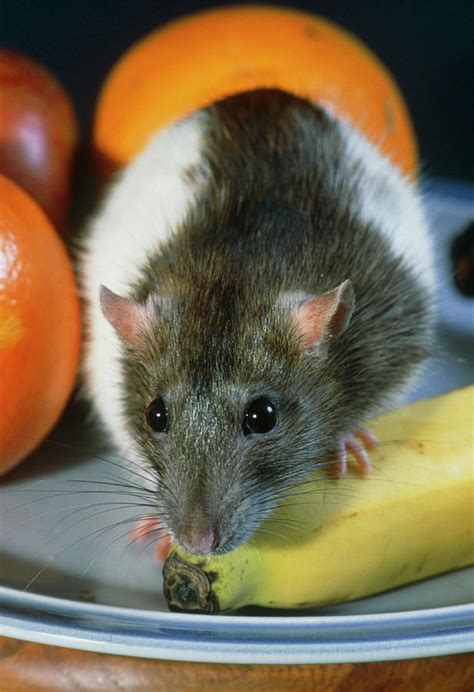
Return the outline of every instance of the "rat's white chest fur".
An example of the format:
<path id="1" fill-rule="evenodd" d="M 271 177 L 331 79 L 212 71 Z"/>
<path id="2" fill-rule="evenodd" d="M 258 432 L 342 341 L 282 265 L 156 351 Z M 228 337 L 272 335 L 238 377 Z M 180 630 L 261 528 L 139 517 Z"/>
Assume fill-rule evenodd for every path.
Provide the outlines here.
<path id="1" fill-rule="evenodd" d="M 102 314 L 99 298 L 99 285 L 104 285 L 121 296 L 128 297 L 148 257 L 157 252 L 182 222 L 193 205 L 197 204 L 205 182 L 205 175 L 198 183 L 189 173 L 190 169 L 202 168 L 203 127 L 206 115 L 202 112 L 165 130 L 150 140 L 148 145 L 110 189 L 102 206 L 90 225 L 83 247 L 80 269 L 83 295 L 86 306 L 86 341 L 84 352 L 83 372 L 86 387 L 106 428 L 115 442 L 125 454 L 134 455 L 133 443 L 126 431 L 123 403 L 123 374 L 120 360 L 122 351 L 118 336 Z M 353 211 L 363 221 L 370 222 L 388 238 L 395 253 L 403 257 L 430 290 L 433 284 L 430 240 L 421 205 L 415 187 L 402 179 L 396 169 L 358 133 L 346 125 L 341 125 L 346 144 L 348 171 L 359 171 L 353 179 L 358 201 Z"/>

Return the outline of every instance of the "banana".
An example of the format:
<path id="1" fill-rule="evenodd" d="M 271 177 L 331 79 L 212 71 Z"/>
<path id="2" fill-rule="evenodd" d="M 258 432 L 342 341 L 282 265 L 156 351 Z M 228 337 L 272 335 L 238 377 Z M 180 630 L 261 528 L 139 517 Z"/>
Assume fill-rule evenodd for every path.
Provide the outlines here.
<path id="1" fill-rule="evenodd" d="M 370 426 L 382 443 L 372 455 L 373 472 L 367 477 L 349 476 L 339 480 L 331 479 L 321 473 L 314 473 L 314 482 L 295 489 L 280 505 L 247 544 L 227 554 L 206 556 L 190 555 L 180 548 L 172 548 L 163 568 L 164 592 L 170 609 L 200 612 L 219 612 L 252 604 L 280 608 L 297 608 L 337 603 L 359 598 L 474 563 L 473 413 L 474 385 L 403 407 L 379 418 Z"/>

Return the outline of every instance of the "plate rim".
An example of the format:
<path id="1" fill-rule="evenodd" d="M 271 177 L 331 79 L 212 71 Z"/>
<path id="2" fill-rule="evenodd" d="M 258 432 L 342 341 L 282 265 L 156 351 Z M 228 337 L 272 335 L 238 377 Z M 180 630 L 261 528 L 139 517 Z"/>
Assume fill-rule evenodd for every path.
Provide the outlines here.
<path id="1" fill-rule="evenodd" d="M 33 642 L 108 654 L 133 656 L 143 658 L 215 663 L 258 664 L 278 664 L 352 663 L 429 657 L 474 651 L 474 603 L 389 613 L 328 616 L 253 616 L 176 613 L 81 602 L 49 596 L 23 593 L 8 587 L 0 587 L 0 634 Z"/>
<path id="2" fill-rule="evenodd" d="M 451 617 L 463 617 L 472 615 L 474 625 L 474 603 L 468 603 L 391 612 L 342 615 L 265 615 L 259 616 L 249 615 L 185 613 L 169 612 L 158 610 L 79 601 L 47 595 L 31 593 L 0 585 L 0 607 L 10 607 L 20 611 L 26 609 L 30 610 L 47 611 L 61 617 L 77 617 L 77 610 L 83 615 L 89 614 L 93 617 L 109 619 L 131 619 L 169 622 L 174 623 L 179 616 L 181 623 L 196 629 L 195 625 L 204 625 L 207 630 L 215 628 L 208 623 L 222 623 L 228 626 L 240 625 L 244 627 L 253 625 L 257 622 L 262 625 L 269 626 L 280 620 L 292 627 L 305 624 L 331 625 L 335 623 L 349 626 L 362 623 L 367 626 L 375 623 L 388 624 L 401 620 L 409 622 L 422 620 L 427 622 Z M 0 610 L 0 624 L 3 616 Z"/>

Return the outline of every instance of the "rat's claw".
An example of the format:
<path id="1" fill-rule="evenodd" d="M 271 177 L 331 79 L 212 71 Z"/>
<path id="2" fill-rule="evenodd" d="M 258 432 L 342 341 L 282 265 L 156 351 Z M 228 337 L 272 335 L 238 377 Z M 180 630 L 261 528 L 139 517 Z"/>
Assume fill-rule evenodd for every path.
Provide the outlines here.
<path id="1" fill-rule="evenodd" d="M 370 450 L 375 448 L 379 445 L 379 441 L 377 437 L 369 430 L 364 428 L 359 428 L 353 431 L 353 435 L 361 440 L 367 449 Z"/>
<path id="2" fill-rule="evenodd" d="M 370 473 L 371 469 L 370 461 L 368 451 L 374 448 L 378 445 L 378 440 L 369 430 L 362 428 L 357 428 L 353 432 L 341 436 L 337 444 L 337 448 L 333 454 L 334 465 L 331 469 L 331 473 L 337 477 L 344 477 L 347 473 L 347 466 L 348 452 L 352 455 L 357 465 L 358 470 L 361 475 L 366 475 Z"/>
<path id="3" fill-rule="evenodd" d="M 129 534 L 129 538 L 131 541 L 144 542 L 146 538 L 155 532 L 159 531 L 163 532 L 165 530 L 157 516 L 153 515 L 149 515 L 140 521 Z M 155 556 L 158 562 L 164 562 L 168 554 L 171 541 L 167 533 L 158 538 L 158 544 L 156 548 Z"/>
<path id="4" fill-rule="evenodd" d="M 354 434 L 349 434 L 345 436 L 345 445 L 347 450 L 351 453 L 357 464 L 360 475 L 367 475 L 371 469 L 369 457 L 367 452 L 364 446 L 358 442 Z"/>
<path id="5" fill-rule="evenodd" d="M 344 437 L 341 437 L 337 444 L 336 450 L 332 453 L 331 464 L 329 467 L 329 473 L 337 478 L 346 476 L 347 470 L 347 451 Z"/>

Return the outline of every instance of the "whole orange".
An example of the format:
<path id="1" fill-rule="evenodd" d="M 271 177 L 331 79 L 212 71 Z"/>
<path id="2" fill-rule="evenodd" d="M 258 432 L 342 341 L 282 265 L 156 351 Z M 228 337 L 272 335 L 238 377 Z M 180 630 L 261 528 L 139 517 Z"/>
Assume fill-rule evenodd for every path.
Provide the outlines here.
<path id="1" fill-rule="evenodd" d="M 294 9 L 268 6 L 237 6 L 215 9 L 184 17 L 153 32 L 137 43 L 119 60 L 107 78 L 99 97 L 93 132 L 93 144 L 99 176 L 104 180 L 115 170 L 128 162 L 145 144 L 151 133 L 194 110 L 225 96 L 241 91 L 265 87 L 277 87 L 314 101 L 356 126 L 407 175 L 414 175 L 417 164 L 417 150 L 411 123 L 404 101 L 392 77 L 371 51 L 353 36 L 326 19 Z"/>
<path id="2" fill-rule="evenodd" d="M 43 210 L 20 187 L 4 176 L 0 175 L 0 456 L 0 473 L 4 473 L 28 455 L 50 431 L 62 412 L 74 385 L 80 350 L 80 313 L 73 272 L 65 249 Z"/>

